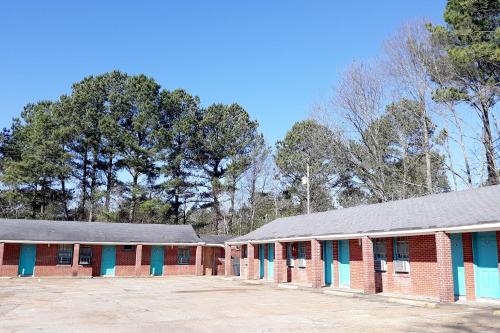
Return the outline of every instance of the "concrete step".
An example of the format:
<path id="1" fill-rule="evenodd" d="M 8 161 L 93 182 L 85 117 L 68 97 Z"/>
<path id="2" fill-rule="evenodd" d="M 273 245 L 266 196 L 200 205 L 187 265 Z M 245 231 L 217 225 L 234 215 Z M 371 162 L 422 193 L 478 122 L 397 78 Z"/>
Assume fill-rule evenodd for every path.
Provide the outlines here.
<path id="1" fill-rule="evenodd" d="M 297 289 L 300 287 L 296 285 L 280 283 L 279 285 L 278 283 L 278 288 L 287 289 Z"/>
<path id="2" fill-rule="evenodd" d="M 389 302 L 406 305 L 429 308 L 435 308 L 439 305 L 435 302 L 425 301 L 411 299 L 399 298 L 391 297 L 387 298 L 383 297 L 382 298 Z"/>

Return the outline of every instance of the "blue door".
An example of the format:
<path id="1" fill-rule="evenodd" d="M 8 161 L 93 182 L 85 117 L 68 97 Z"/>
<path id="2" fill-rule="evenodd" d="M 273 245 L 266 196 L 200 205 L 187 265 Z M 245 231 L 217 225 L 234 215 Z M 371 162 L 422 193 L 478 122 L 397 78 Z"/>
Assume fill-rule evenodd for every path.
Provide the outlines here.
<path id="1" fill-rule="evenodd" d="M 18 270 L 18 275 L 23 276 L 33 276 L 34 272 L 35 263 L 36 257 L 36 244 L 22 244 L 21 246 L 19 263 Z"/>
<path id="2" fill-rule="evenodd" d="M 259 278 L 264 278 L 265 272 L 264 273 L 265 268 L 264 264 L 265 258 L 265 244 L 260 244 L 259 247 L 259 255 L 260 267 L 260 271 Z"/>
<path id="3" fill-rule="evenodd" d="M 161 276 L 163 275 L 164 255 L 164 247 L 162 246 L 152 246 L 151 251 L 150 272 L 151 275 L 156 276 Z"/>
<path id="4" fill-rule="evenodd" d="M 476 296 L 486 298 L 500 298 L 500 281 L 498 263 L 498 252 L 495 232 L 481 232 L 479 233 L 475 233 L 473 239 L 474 243 L 473 250 L 475 273 Z"/>
<path id="5" fill-rule="evenodd" d="M 333 241 L 327 240 L 323 242 L 323 252 L 324 264 L 325 284 L 327 285 L 331 285 L 333 281 Z"/>
<path id="6" fill-rule="evenodd" d="M 272 280 L 274 277 L 274 244 L 268 244 L 268 280 Z"/>
<path id="7" fill-rule="evenodd" d="M 454 295 L 465 295 L 465 279 L 464 262 L 463 251 L 462 234 L 450 234 L 452 250 L 452 263 L 454 286 Z"/>
<path id="8" fill-rule="evenodd" d="M 350 287 L 350 263 L 349 256 L 350 258 L 349 251 L 349 240 L 339 240 L 339 283 L 340 287 Z"/>
<path id="9" fill-rule="evenodd" d="M 103 246 L 102 249 L 101 271 L 101 276 L 114 276 L 115 272 L 115 259 L 116 253 L 115 246 Z"/>

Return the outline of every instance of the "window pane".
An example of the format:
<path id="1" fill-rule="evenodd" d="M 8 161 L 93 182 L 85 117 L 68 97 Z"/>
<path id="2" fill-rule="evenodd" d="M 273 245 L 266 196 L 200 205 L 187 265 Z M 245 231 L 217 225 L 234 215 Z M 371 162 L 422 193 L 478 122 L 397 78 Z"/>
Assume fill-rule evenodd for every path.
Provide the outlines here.
<path id="1" fill-rule="evenodd" d="M 73 250 L 73 245 L 69 244 L 60 244 L 58 248 L 58 252 L 57 263 L 60 265 L 68 265 L 72 264 Z"/>

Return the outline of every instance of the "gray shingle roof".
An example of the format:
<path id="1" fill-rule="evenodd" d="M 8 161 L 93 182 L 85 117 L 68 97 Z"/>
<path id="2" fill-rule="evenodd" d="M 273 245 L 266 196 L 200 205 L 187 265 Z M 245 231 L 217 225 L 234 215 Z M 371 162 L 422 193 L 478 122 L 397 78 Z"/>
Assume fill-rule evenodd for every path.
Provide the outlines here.
<path id="1" fill-rule="evenodd" d="M 57 241 L 85 242 L 136 243 L 151 243 L 155 244 L 170 243 L 197 243 L 201 241 L 196 234 L 191 225 L 136 224 L 122 223 L 82 222 L 57 221 L 35 220 L 20 220 L 0 219 L 0 241 L 13 240 L 46 241 L 52 242 Z"/>
<path id="2" fill-rule="evenodd" d="M 492 186 L 469 190 L 437 194 L 414 198 L 377 204 L 365 205 L 349 208 L 298 216 L 279 218 L 248 234 L 229 240 L 232 242 L 314 236 L 338 234 L 349 234 L 383 232 L 389 231 L 466 226 L 479 224 L 500 222 L 500 185 Z"/>
<path id="3" fill-rule="evenodd" d="M 225 242 L 232 238 L 233 238 L 233 236 L 223 235 L 199 235 L 199 236 L 204 243 L 211 245 L 224 245 Z"/>

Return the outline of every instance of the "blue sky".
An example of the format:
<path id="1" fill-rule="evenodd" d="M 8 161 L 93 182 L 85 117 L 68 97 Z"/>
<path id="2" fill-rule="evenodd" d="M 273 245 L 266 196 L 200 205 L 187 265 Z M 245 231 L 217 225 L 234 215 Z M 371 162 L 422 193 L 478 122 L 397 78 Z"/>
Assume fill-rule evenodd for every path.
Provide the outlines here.
<path id="1" fill-rule="evenodd" d="M 434 22 L 442 22 L 445 0 L 319 1 L 214 1 L 145 2 L 107 1 L 9 1 L 0 5 L 0 127 L 9 127 L 12 118 L 18 115 L 26 103 L 46 99 L 57 99 L 61 94 L 70 92 L 71 84 L 90 74 L 97 74 L 117 69 L 132 74 L 144 73 L 155 78 L 162 86 L 169 89 L 182 88 L 200 97 L 204 105 L 216 102 L 230 103 L 237 102 L 244 106 L 253 118 L 258 120 L 262 131 L 270 144 L 281 138 L 294 123 L 307 117 L 312 104 L 330 93 L 332 87 L 343 68 L 354 59 L 367 60 L 380 53 L 382 42 L 405 21 L 424 17 Z"/>

